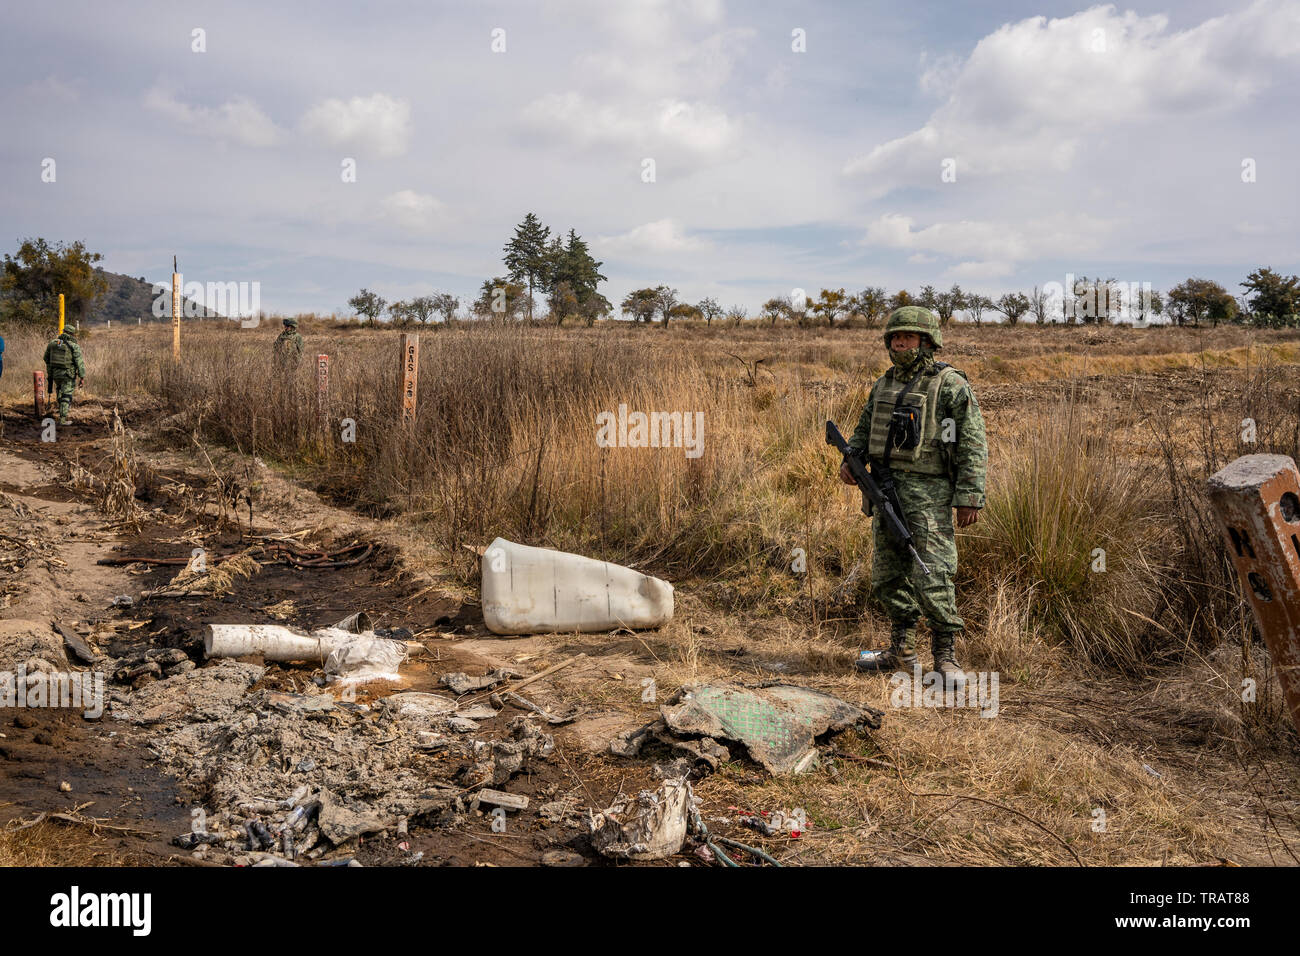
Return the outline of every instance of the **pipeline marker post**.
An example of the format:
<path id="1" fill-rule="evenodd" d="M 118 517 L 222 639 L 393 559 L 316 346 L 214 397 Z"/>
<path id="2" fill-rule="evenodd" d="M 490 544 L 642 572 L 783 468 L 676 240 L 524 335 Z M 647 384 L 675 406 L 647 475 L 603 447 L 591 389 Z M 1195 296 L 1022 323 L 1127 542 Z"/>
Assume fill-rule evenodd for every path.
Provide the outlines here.
<path id="1" fill-rule="evenodd" d="M 409 427 L 415 423 L 418 381 L 419 341 L 418 333 L 402 333 L 401 338 L 403 376 L 402 381 L 402 424 Z"/>
<path id="2" fill-rule="evenodd" d="M 172 349 L 174 362 L 180 360 L 180 327 L 181 305 L 181 274 L 177 271 L 177 264 L 174 256 L 174 270 L 172 276 L 172 309 L 173 343 Z"/>
<path id="3" fill-rule="evenodd" d="M 1225 537 L 1228 553 L 1236 569 L 1277 673 L 1294 726 L 1300 730 L 1300 473 L 1294 461 L 1285 455 L 1259 454 L 1240 457 L 1208 479 L 1209 495 Z"/>
<path id="4" fill-rule="evenodd" d="M 40 370 L 33 371 L 34 383 L 34 407 L 36 418 L 39 420 L 44 417 L 45 411 L 45 373 Z"/>
<path id="5" fill-rule="evenodd" d="M 60 293 L 58 299 L 58 333 L 62 335 L 65 325 L 65 297 L 63 293 Z"/>
<path id="6" fill-rule="evenodd" d="M 328 354 L 317 354 L 316 359 L 316 412 L 319 426 L 323 430 L 328 428 L 328 419 L 327 410 L 329 359 Z"/>

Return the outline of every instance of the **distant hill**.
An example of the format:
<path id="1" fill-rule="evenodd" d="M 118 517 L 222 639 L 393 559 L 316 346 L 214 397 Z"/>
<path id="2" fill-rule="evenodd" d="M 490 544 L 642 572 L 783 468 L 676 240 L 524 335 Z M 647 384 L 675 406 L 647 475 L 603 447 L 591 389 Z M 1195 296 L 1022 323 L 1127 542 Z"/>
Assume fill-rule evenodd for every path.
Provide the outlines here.
<path id="1" fill-rule="evenodd" d="M 88 325 L 104 324 L 110 321 L 116 324 L 136 324 L 138 320 L 144 323 L 155 322 L 170 322 L 171 302 L 170 289 L 163 293 L 164 298 L 161 318 L 155 316 L 153 310 L 155 294 L 152 284 L 143 277 L 138 278 L 97 269 L 108 283 L 108 288 L 104 295 L 97 299 L 86 320 Z M 205 311 L 202 306 L 195 303 L 195 308 L 199 309 L 199 317 L 221 318 L 217 313 Z M 188 315 L 190 299 L 182 302 L 182 313 Z"/>

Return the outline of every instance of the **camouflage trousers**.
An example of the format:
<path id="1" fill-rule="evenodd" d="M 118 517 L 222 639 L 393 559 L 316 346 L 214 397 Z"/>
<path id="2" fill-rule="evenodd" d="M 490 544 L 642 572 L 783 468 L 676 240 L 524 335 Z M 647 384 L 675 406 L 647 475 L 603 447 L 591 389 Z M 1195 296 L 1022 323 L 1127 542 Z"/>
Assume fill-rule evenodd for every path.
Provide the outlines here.
<path id="1" fill-rule="evenodd" d="M 882 606 L 892 623 L 892 641 L 896 650 L 904 654 L 915 654 L 916 626 L 923 614 L 933 632 L 932 651 L 951 651 L 955 637 L 965 626 L 957 611 L 953 580 L 958 565 L 951 502 L 954 489 L 946 476 L 926 476 L 895 472 L 895 480 L 906 523 L 913 536 L 916 549 L 931 572 L 928 576 L 919 568 L 909 551 L 889 537 L 880 520 L 875 520 L 873 530 L 872 595 Z"/>
<path id="2" fill-rule="evenodd" d="M 55 375 L 51 380 L 57 397 L 58 419 L 60 423 L 67 421 L 75 388 L 76 378 Z"/>

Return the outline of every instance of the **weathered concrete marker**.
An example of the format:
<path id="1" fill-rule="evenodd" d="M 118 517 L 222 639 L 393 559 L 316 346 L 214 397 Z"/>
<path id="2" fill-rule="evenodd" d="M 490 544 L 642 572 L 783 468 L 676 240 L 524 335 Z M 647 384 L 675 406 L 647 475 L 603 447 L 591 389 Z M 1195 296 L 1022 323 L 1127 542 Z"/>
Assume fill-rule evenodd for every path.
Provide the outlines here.
<path id="1" fill-rule="evenodd" d="M 316 410 L 318 418 L 323 427 L 328 424 L 327 411 L 329 358 L 327 354 L 317 354 L 316 359 Z"/>
<path id="2" fill-rule="evenodd" d="M 403 371 L 402 390 L 402 424 L 407 425 L 413 424 L 415 419 L 418 381 L 419 339 L 418 333 L 402 333 L 401 338 Z"/>
<path id="3" fill-rule="evenodd" d="M 45 411 L 45 398 L 46 388 L 44 371 L 38 370 L 33 371 L 34 381 L 34 406 L 36 417 L 39 421 L 44 415 Z"/>
<path id="4" fill-rule="evenodd" d="M 1235 566 L 1278 674 L 1294 725 L 1300 730 L 1300 471 L 1293 460 L 1283 455 L 1256 454 L 1240 457 L 1208 479 L 1208 492 L 1224 532 L 1230 558 Z"/>

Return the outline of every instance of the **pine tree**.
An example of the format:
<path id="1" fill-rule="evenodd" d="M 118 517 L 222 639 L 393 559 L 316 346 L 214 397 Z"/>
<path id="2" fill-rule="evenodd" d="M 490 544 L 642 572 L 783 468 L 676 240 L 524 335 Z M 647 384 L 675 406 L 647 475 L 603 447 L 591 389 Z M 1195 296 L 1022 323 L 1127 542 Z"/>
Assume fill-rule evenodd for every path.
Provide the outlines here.
<path id="1" fill-rule="evenodd" d="M 505 255 L 503 260 L 511 278 L 519 282 L 527 281 L 528 293 L 527 307 L 529 320 L 532 321 L 533 287 L 549 288 L 553 284 L 548 275 L 550 268 L 548 240 L 550 236 L 550 229 L 542 224 L 539 218 L 530 211 L 516 228 L 514 237 L 504 246 Z"/>

